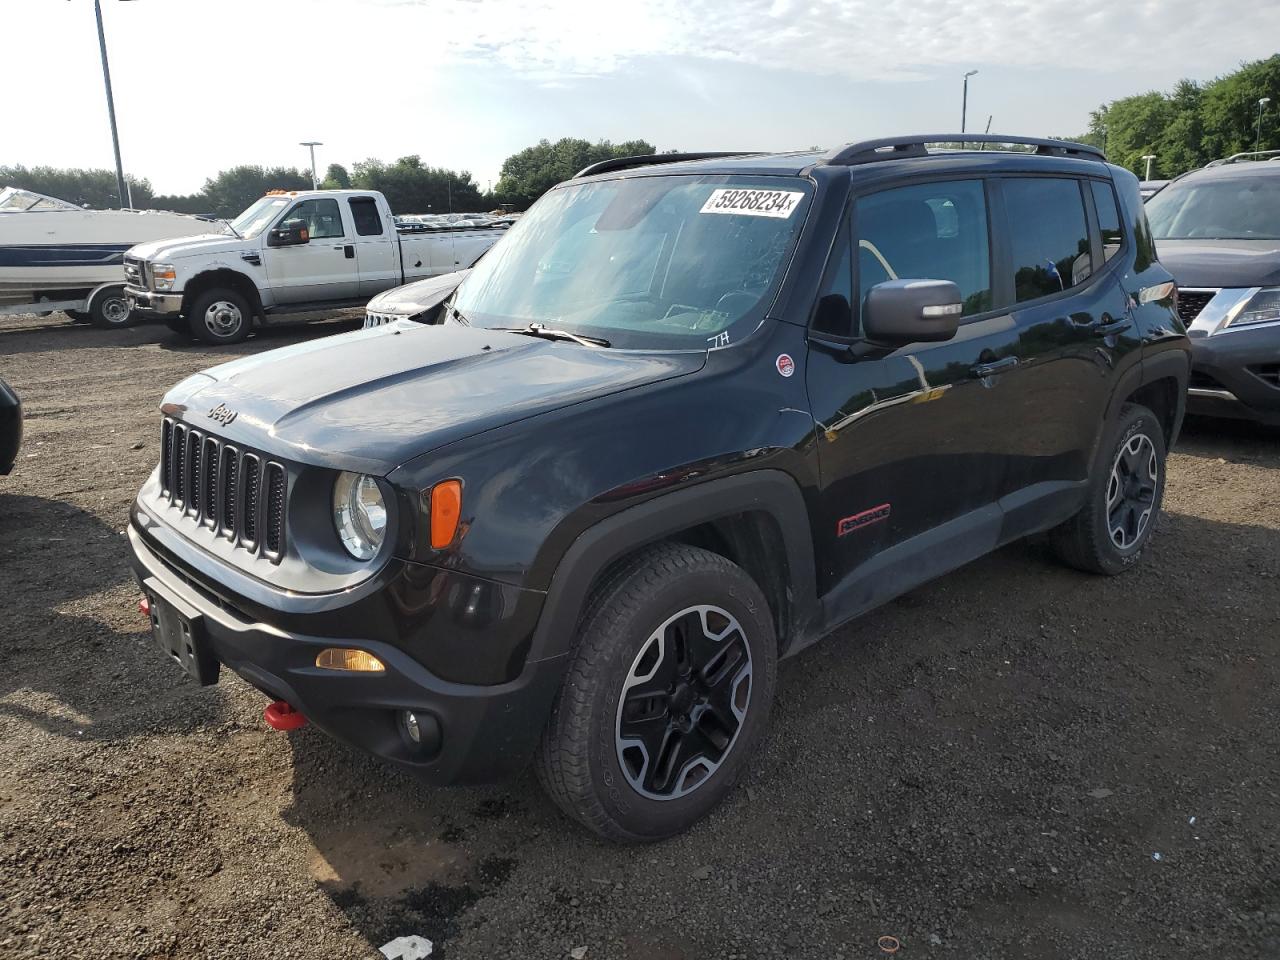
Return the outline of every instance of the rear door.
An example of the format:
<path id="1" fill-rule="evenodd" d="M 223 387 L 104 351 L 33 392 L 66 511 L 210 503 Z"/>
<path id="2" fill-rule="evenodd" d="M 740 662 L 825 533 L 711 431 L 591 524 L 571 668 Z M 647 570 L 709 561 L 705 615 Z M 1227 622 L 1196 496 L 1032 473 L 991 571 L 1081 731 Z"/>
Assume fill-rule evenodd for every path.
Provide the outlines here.
<path id="1" fill-rule="evenodd" d="M 304 199 L 294 204 L 274 226 L 280 227 L 291 221 L 300 221 L 308 228 L 309 238 L 306 244 L 281 247 L 266 246 L 263 251 L 264 263 L 275 301 L 282 304 L 354 299 L 358 294 L 358 273 L 356 259 L 347 253 L 352 241 L 349 225 L 344 221 L 338 200 L 331 197 Z"/>
<path id="2" fill-rule="evenodd" d="M 1025 403 L 1034 405 L 1030 415 L 1020 420 L 1021 432 L 1013 436 L 1001 495 L 1010 496 L 1010 535 L 1041 528 L 1074 512 L 1087 479 L 1109 399 L 1128 367 L 1140 361 L 1139 343 L 1118 273 L 1122 243 L 1115 197 L 1108 182 L 1065 176 L 1009 176 L 992 181 L 1006 224 L 1005 269 L 1017 332 L 1018 364 L 1008 379 Z"/>
<path id="3" fill-rule="evenodd" d="M 854 592 L 842 591 L 837 619 L 872 604 L 878 593 L 931 577 L 992 549 L 1002 524 L 998 499 L 1007 468 L 1010 435 L 1018 433 L 1028 412 L 1006 377 L 1016 360 L 1017 331 L 1009 311 L 993 308 L 992 237 L 984 181 L 977 177 L 899 187 L 859 197 L 855 202 L 851 241 L 853 305 L 846 314 L 830 308 L 842 299 L 839 255 L 828 282 L 834 286 L 819 301 L 806 371 L 813 414 L 818 420 L 818 448 L 822 476 L 820 540 L 824 546 L 823 589 L 860 582 Z M 949 342 L 912 344 L 890 352 L 863 344 L 851 352 L 847 342 L 858 342 L 858 308 L 873 285 L 892 279 L 942 279 L 957 283 L 965 309 L 957 335 Z"/>
<path id="4" fill-rule="evenodd" d="M 397 256 L 397 240 L 394 222 L 385 222 L 375 198 L 355 196 L 347 200 L 354 231 L 353 249 L 358 268 L 358 294 L 362 297 L 370 297 L 400 284 L 401 280 L 400 267 Z"/>

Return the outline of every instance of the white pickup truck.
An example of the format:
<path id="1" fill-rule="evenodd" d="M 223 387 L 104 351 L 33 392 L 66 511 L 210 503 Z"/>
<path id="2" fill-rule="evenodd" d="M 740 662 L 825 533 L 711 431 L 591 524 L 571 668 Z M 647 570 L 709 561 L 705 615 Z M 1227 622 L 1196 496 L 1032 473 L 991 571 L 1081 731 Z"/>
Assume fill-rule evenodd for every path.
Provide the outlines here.
<path id="1" fill-rule="evenodd" d="M 417 280 L 468 268 L 504 234 L 506 226 L 454 226 L 399 232 L 385 197 L 377 191 L 353 190 L 270 192 L 226 225 L 225 232 L 138 244 L 124 254 L 125 292 L 131 308 L 143 316 L 162 317 L 172 329 L 215 345 L 236 342 L 248 336 L 255 319 L 260 323 L 298 321 L 296 314 L 359 305 L 383 291 Z"/>

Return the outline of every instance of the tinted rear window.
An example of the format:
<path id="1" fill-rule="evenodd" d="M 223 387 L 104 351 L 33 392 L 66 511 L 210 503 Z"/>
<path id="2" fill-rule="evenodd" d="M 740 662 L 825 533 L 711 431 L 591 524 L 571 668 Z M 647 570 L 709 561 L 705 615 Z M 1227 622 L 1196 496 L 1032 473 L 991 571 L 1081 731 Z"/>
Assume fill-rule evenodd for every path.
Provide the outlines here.
<path id="1" fill-rule="evenodd" d="M 1079 182 L 1072 179 L 1040 178 L 1015 178 L 1002 181 L 1010 231 L 1009 235 L 1014 274 L 1016 302 L 1023 302 L 1060 293 L 1084 281 L 1092 272 L 1088 230 Z"/>

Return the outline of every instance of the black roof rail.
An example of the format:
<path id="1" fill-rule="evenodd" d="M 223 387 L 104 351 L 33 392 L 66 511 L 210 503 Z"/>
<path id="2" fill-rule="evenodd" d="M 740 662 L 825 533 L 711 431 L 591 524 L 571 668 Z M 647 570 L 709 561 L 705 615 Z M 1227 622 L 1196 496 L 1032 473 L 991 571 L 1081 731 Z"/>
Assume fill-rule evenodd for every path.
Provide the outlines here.
<path id="1" fill-rule="evenodd" d="M 1088 145 L 1069 141 L 1006 135 L 953 133 L 892 137 L 851 143 L 831 151 L 821 161 L 827 165 L 850 166 L 886 160 L 930 156 L 927 144 L 948 143 L 1011 144 L 1035 146 L 1037 155 L 1074 157 L 1106 161 L 1105 154 L 1101 149 Z"/>
<path id="2" fill-rule="evenodd" d="M 730 157 L 758 156 L 760 152 L 728 151 L 714 152 L 668 153 L 661 154 L 645 155 L 608 159 L 589 165 L 576 173 L 573 179 L 641 166 Z"/>

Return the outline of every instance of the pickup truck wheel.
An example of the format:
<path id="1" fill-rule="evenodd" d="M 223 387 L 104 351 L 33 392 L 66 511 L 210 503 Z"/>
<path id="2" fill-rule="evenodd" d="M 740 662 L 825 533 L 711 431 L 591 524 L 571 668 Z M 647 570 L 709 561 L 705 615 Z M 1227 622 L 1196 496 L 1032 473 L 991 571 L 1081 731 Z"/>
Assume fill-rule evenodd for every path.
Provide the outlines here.
<path id="1" fill-rule="evenodd" d="M 1051 533 L 1050 541 L 1064 563 L 1087 572 L 1115 575 L 1137 564 L 1153 533 L 1160 511 L 1165 480 L 1166 447 L 1161 423 L 1148 408 L 1127 403 L 1103 444 L 1090 481 L 1086 503 L 1076 515 Z"/>
<path id="2" fill-rule="evenodd" d="M 759 587 L 740 567 L 709 551 L 678 544 L 661 544 L 645 549 L 616 569 L 589 599 L 566 675 L 535 760 L 538 777 L 551 798 L 569 815 L 605 838 L 627 842 L 658 840 L 682 832 L 714 808 L 730 790 L 766 731 L 776 676 L 776 640 L 769 607 Z"/>
<path id="3" fill-rule="evenodd" d="M 117 329 L 134 325 L 138 320 L 130 308 L 122 287 L 103 290 L 94 296 L 88 306 L 88 319 L 95 326 L 106 329 Z"/>
<path id="4" fill-rule="evenodd" d="M 252 325 L 252 315 L 248 304 L 242 296 L 233 290 L 223 288 L 206 291 L 195 298 L 188 312 L 188 321 L 191 335 L 208 344 L 228 344 L 240 342 L 248 336 Z"/>

